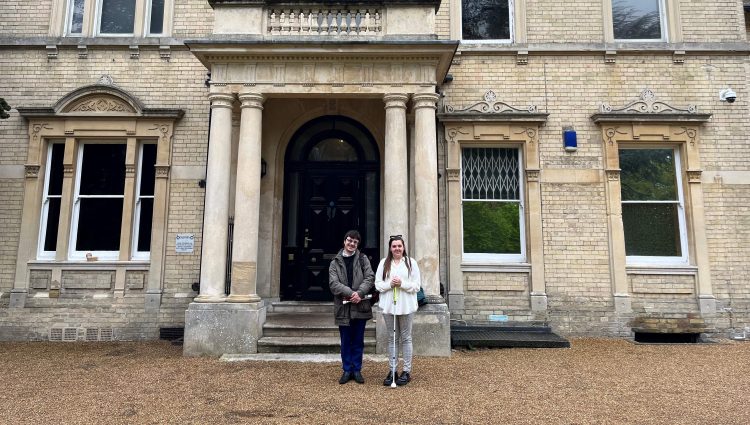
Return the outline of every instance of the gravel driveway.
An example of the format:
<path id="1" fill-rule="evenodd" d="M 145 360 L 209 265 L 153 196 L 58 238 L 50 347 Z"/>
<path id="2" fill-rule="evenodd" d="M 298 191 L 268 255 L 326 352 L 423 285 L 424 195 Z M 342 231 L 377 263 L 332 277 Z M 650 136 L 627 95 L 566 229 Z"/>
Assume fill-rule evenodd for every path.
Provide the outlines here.
<path id="1" fill-rule="evenodd" d="M 734 342 L 694 345 L 642 345 L 620 340 L 599 340 L 573 339 L 571 349 L 507 349 L 453 352 L 451 359 L 415 357 L 412 383 L 396 389 L 381 386 L 388 363 L 366 362 L 363 371 L 367 383 L 339 385 L 340 366 L 332 363 L 244 362 L 228 363 L 212 358 L 182 358 L 181 347 L 164 342 L 136 343 L 0 343 L 0 360 L 3 381 L 0 393 L 0 423 L 68 424 L 81 423 L 212 423 L 375 424 L 403 423 L 426 424 L 533 424 L 548 423 L 585 424 L 750 424 L 750 342 Z"/>

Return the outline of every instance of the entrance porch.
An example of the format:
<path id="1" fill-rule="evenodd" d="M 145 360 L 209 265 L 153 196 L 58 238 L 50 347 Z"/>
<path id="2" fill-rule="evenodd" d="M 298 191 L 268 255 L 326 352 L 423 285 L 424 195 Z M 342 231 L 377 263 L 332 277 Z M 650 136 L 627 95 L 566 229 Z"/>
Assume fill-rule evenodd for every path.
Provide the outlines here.
<path id="1" fill-rule="evenodd" d="M 213 355 L 257 352 L 271 302 L 282 300 L 328 300 L 327 265 L 341 246 L 345 230 L 357 228 L 365 238 L 363 249 L 376 267 L 389 234 L 403 234 L 412 257 L 418 260 L 429 305 L 422 307 L 415 321 L 415 334 L 424 333 L 428 342 L 414 351 L 424 355 L 450 355 L 449 312 L 439 289 L 439 250 L 436 130 L 436 82 L 443 80 L 455 47 L 453 43 L 432 41 L 415 43 L 381 43 L 364 45 L 342 42 L 274 44 L 271 52 L 268 44 L 199 42 L 188 46 L 211 72 L 211 113 L 202 250 L 200 292 L 186 312 L 184 355 Z M 228 246 L 230 216 L 233 220 L 231 251 Z"/>

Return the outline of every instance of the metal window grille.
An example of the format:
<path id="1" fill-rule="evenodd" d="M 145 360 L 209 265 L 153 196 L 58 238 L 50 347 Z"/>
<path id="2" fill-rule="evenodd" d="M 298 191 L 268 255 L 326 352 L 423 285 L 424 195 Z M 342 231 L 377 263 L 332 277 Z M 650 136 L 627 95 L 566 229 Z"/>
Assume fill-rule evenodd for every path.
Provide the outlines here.
<path id="1" fill-rule="evenodd" d="M 464 199 L 487 200 L 520 200 L 519 167 L 519 156 L 518 149 L 510 148 L 464 148 L 462 158 L 462 186 Z"/>

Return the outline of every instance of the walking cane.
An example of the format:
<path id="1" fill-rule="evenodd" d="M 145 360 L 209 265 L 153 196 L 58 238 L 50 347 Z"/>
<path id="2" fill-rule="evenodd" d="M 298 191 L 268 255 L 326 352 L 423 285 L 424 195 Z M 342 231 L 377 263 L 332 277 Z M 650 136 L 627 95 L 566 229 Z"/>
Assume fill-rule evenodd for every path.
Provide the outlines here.
<path id="1" fill-rule="evenodd" d="M 393 320 L 394 324 L 393 329 L 393 348 L 392 375 L 391 373 L 392 379 L 391 388 L 397 388 L 396 379 L 396 369 L 398 360 L 397 358 L 398 348 L 396 338 L 396 318 L 395 309 L 397 298 L 398 288 L 394 288 L 393 299 L 394 309 Z"/>

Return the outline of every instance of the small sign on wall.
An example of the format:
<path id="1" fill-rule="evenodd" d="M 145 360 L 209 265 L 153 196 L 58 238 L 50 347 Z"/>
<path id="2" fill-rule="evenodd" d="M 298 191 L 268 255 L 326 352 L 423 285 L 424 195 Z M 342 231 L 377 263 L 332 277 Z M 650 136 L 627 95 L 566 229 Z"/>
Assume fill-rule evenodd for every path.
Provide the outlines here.
<path id="1" fill-rule="evenodd" d="M 194 234 L 176 234 L 175 253 L 193 253 L 194 249 Z"/>

